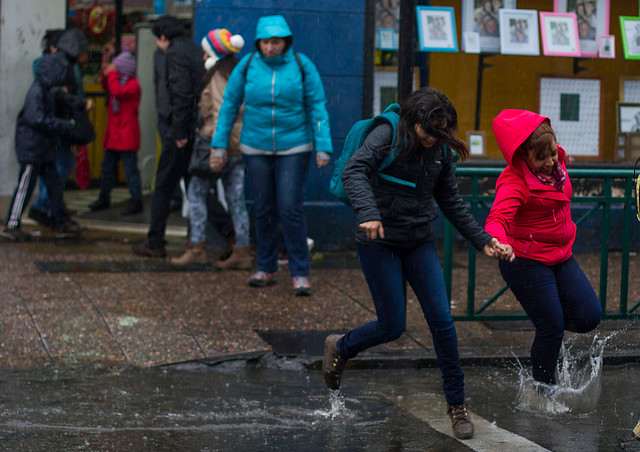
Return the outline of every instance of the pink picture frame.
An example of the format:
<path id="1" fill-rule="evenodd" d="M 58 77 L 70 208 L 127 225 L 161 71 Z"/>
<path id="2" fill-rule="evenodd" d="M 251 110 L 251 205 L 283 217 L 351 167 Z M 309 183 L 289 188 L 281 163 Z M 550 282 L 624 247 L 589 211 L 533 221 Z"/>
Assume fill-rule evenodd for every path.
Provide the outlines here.
<path id="1" fill-rule="evenodd" d="M 543 51 L 544 56 L 556 56 L 577 57 L 581 57 L 580 42 L 578 32 L 576 15 L 573 13 L 561 13 L 543 12 L 539 12 Z"/>

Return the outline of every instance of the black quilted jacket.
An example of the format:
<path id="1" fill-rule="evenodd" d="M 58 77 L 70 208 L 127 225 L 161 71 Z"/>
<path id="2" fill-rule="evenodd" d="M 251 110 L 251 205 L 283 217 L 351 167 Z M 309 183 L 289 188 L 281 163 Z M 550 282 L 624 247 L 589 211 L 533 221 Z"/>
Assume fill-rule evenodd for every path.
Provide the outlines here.
<path id="1" fill-rule="evenodd" d="M 455 176 L 455 169 L 451 151 L 445 159 L 443 148 L 434 153 L 427 152 L 409 157 L 400 155 L 383 173 L 416 184 L 414 188 L 385 180 L 378 176 L 378 167 L 384 158 L 391 142 L 393 131 L 391 125 L 383 124 L 372 131 L 364 142 L 362 147 L 354 154 L 345 167 L 342 177 L 345 190 L 356 213 L 358 224 L 368 221 L 379 220 L 383 223 L 385 239 L 368 239 L 363 231 L 357 230 L 356 239 L 363 243 L 375 243 L 403 247 L 413 247 L 432 237 L 430 223 L 437 218 L 439 208 L 467 241 L 479 250 L 492 239 L 470 213 L 468 207 L 461 197 Z"/>

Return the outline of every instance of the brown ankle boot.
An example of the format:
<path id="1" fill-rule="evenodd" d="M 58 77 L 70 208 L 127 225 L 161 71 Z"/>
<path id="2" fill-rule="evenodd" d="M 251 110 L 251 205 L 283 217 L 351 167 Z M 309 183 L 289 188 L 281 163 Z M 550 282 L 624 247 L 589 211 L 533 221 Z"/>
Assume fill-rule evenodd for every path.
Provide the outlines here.
<path id="1" fill-rule="evenodd" d="M 178 266 L 186 266 L 192 264 L 203 264 L 207 262 L 207 257 L 206 242 L 201 242 L 195 243 L 192 247 L 187 249 L 183 255 L 179 257 L 175 257 L 170 259 L 171 264 Z"/>
<path id="2" fill-rule="evenodd" d="M 246 246 L 238 248 L 234 247 L 232 253 L 229 258 L 223 261 L 217 261 L 215 265 L 220 269 L 231 269 L 250 270 L 253 266 L 253 254 L 251 250 L 250 246 Z"/>
<path id="3" fill-rule="evenodd" d="M 465 403 L 453 406 L 449 405 L 447 412 L 449 414 L 452 424 L 453 431 L 456 437 L 462 439 L 469 439 L 473 437 L 474 431 L 474 427 L 469 415 Z"/>

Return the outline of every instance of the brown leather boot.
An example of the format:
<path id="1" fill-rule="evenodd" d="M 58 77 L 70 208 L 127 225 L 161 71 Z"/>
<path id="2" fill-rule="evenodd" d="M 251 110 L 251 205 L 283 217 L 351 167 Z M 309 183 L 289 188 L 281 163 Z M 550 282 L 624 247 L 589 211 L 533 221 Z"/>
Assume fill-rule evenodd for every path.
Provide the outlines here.
<path id="1" fill-rule="evenodd" d="M 192 247 L 187 249 L 183 255 L 179 257 L 174 257 L 170 259 L 171 264 L 178 266 L 185 266 L 193 264 L 205 264 L 207 261 L 207 257 L 206 242 L 201 242 L 195 243 Z"/>
<path id="2" fill-rule="evenodd" d="M 453 431 L 456 437 L 462 439 L 469 439 L 473 437 L 474 431 L 474 427 L 469 415 L 465 404 L 451 406 L 449 404 L 447 412 L 449 414 L 452 424 Z"/>
<path id="3" fill-rule="evenodd" d="M 250 246 L 243 246 L 238 248 L 234 247 L 230 257 L 223 261 L 217 261 L 215 266 L 220 269 L 231 269 L 250 270 L 253 266 L 253 254 L 251 250 Z"/>
<path id="4" fill-rule="evenodd" d="M 339 389 L 341 382 L 341 375 L 345 368 L 348 360 L 344 358 L 338 353 L 337 346 L 337 342 L 345 335 L 337 334 L 331 334 L 325 339 L 324 348 L 324 354 L 322 368 L 324 379 L 326 384 L 330 389 L 335 390 Z"/>

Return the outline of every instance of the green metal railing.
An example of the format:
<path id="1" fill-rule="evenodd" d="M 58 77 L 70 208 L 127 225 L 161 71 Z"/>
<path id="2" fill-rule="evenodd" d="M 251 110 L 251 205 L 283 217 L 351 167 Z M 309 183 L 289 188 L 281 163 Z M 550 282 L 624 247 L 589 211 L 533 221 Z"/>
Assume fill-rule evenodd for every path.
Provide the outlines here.
<path id="1" fill-rule="evenodd" d="M 578 225 L 602 208 L 602 220 L 599 244 L 600 252 L 600 271 L 599 298 L 602 306 L 603 318 L 612 319 L 640 318 L 640 312 L 636 312 L 640 304 L 640 299 L 628 310 L 629 264 L 632 225 L 636 222 L 633 204 L 633 193 L 634 171 L 630 169 L 573 169 L 568 171 L 575 187 L 577 179 L 592 179 L 601 180 L 601 195 L 577 196 L 572 197 L 572 206 L 582 203 L 589 209 L 578 219 L 573 221 Z M 622 236 L 620 286 L 620 300 L 617 312 L 607 312 L 607 297 L 609 240 L 611 232 L 611 205 L 621 205 L 623 209 L 622 214 Z M 486 314 L 485 311 L 509 289 L 506 285 L 488 299 L 477 309 L 475 308 L 476 262 L 477 250 L 470 246 L 468 253 L 468 268 L 466 313 L 462 315 L 454 315 L 454 320 L 515 320 L 528 318 L 523 314 Z M 495 196 L 487 194 L 480 194 L 480 178 L 496 177 L 501 173 L 502 168 L 459 167 L 456 172 L 458 178 L 471 178 L 471 194 L 462 197 L 470 204 L 471 213 L 477 217 L 479 207 L 484 208 L 488 212 Z M 443 268 L 447 292 L 451 300 L 453 267 L 454 227 L 445 219 Z M 613 185 L 614 179 L 624 184 L 624 194 L 614 194 Z M 621 189 L 615 191 L 622 193 Z"/>

